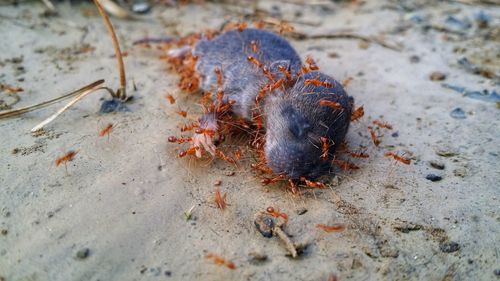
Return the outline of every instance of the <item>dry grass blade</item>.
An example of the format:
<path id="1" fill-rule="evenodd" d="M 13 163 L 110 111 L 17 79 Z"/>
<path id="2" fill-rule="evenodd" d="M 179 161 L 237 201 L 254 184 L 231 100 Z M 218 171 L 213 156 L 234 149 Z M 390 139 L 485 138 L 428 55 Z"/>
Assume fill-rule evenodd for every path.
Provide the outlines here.
<path id="1" fill-rule="evenodd" d="M 127 100 L 126 89 L 126 77 L 123 59 L 121 51 L 116 34 L 109 18 L 101 4 L 100 0 L 94 0 L 94 2 L 97 7 L 99 12 L 102 17 L 107 28 L 112 38 L 113 48 L 114 46 L 115 54 L 117 59 L 118 67 L 120 78 L 120 87 L 114 96 L 123 100 Z"/>
<path id="2" fill-rule="evenodd" d="M 0 119 L 5 118 L 12 117 L 42 108 L 53 104 L 68 98 L 79 95 L 88 90 L 93 89 L 105 82 L 101 79 L 72 92 L 57 98 L 37 104 L 17 109 L 8 110 L 0 112 Z"/>
<path id="3" fill-rule="evenodd" d="M 60 109 L 54 114 L 49 117 L 33 128 L 32 127 L 31 132 L 35 132 L 42 129 L 44 126 L 48 124 L 54 120 L 66 110 L 84 97 L 91 93 L 95 92 L 102 89 L 106 90 L 112 94 L 112 90 L 106 87 L 99 87 L 97 88 L 92 88 L 84 91 L 72 100 L 62 108 Z"/>

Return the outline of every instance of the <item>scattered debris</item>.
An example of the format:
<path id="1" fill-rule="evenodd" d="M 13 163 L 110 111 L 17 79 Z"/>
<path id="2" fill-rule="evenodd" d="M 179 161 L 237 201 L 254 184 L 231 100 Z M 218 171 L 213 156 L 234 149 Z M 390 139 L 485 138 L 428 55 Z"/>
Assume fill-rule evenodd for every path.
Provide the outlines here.
<path id="1" fill-rule="evenodd" d="M 277 236 L 284 242 L 287 249 L 291 256 L 295 259 L 298 255 L 296 247 L 287 235 L 282 229 L 286 222 L 284 218 L 280 216 L 275 217 L 271 214 L 267 212 L 259 212 L 255 214 L 254 223 L 257 229 L 264 237 L 269 238 L 273 236 Z"/>
<path id="2" fill-rule="evenodd" d="M 296 212 L 298 215 L 302 215 L 306 213 L 308 210 L 305 208 L 298 208 L 300 209 L 296 210 Z"/>
<path id="3" fill-rule="evenodd" d="M 429 80 L 436 81 L 441 81 L 446 79 L 446 75 L 445 74 L 441 72 L 436 71 L 432 73 L 431 73 L 429 77 L 431 79 Z"/>
<path id="4" fill-rule="evenodd" d="M 420 61 L 420 57 L 416 55 L 412 55 L 409 59 L 411 63 L 419 63 Z"/>
<path id="5" fill-rule="evenodd" d="M 451 241 L 449 242 L 445 242 L 440 244 L 439 247 L 442 252 L 446 253 L 450 253 L 458 251 L 460 249 L 460 245 L 458 243 Z"/>
<path id="6" fill-rule="evenodd" d="M 484 101 L 489 102 L 499 102 L 500 100 L 500 94 L 499 94 L 494 90 L 490 91 L 485 89 L 481 91 L 469 90 L 464 87 L 448 84 L 445 83 L 441 85 L 446 88 L 451 89 L 462 94 L 462 95 L 470 98 Z"/>
<path id="7" fill-rule="evenodd" d="M 456 108 L 450 112 L 450 116 L 453 118 L 458 119 L 465 119 L 466 117 L 465 112 L 460 108 Z"/>
<path id="8" fill-rule="evenodd" d="M 260 264 L 264 262 L 268 261 L 268 257 L 266 254 L 258 252 L 250 252 L 249 255 L 249 259 L 250 263 L 255 264 Z"/>
<path id="9" fill-rule="evenodd" d="M 188 221 L 192 219 L 192 213 L 196 205 L 193 205 L 188 211 L 183 213 L 184 216 L 186 221 Z"/>
<path id="10" fill-rule="evenodd" d="M 89 258 L 90 253 L 90 249 L 88 248 L 84 248 L 79 250 L 78 250 L 76 254 L 76 258 L 82 260 L 87 258 L 88 256 Z"/>
<path id="11" fill-rule="evenodd" d="M 485 67 L 476 65 L 472 63 L 465 57 L 458 59 L 458 64 L 462 67 L 468 72 L 477 75 L 490 79 L 495 78 L 499 78 L 495 73 L 494 71 Z"/>
<path id="12" fill-rule="evenodd" d="M 434 161 L 430 161 L 429 163 L 431 167 L 432 167 L 439 170 L 444 170 L 445 168 L 445 164 L 444 164 L 440 162 Z"/>
<path id="13" fill-rule="evenodd" d="M 445 150 L 440 150 L 436 151 L 436 154 L 443 157 L 450 157 L 457 156 L 458 154 L 458 152 L 450 150 L 443 149 Z"/>
<path id="14" fill-rule="evenodd" d="M 455 176 L 464 178 L 467 174 L 467 169 L 464 167 L 459 167 L 461 168 L 457 168 L 453 170 L 453 172 Z"/>
<path id="15" fill-rule="evenodd" d="M 401 221 L 394 224 L 393 227 L 394 229 L 403 233 L 408 233 L 411 231 L 417 231 L 423 229 L 423 226 L 419 224 L 415 224 L 410 222 L 405 221 Z"/>
<path id="16" fill-rule="evenodd" d="M 426 177 L 426 179 L 432 181 L 432 182 L 436 182 L 442 180 L 442 176 L 437 175 L 433 174 L 428 174 Z"/>

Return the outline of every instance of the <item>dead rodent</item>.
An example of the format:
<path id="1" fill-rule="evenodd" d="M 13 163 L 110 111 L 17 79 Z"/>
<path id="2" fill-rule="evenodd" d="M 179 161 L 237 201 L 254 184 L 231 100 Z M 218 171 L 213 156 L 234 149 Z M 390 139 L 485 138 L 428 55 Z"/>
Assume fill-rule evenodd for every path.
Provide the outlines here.
<path id="1" fill-rule="evenodd" d="M 261 110 L 263 125 L 266 130 L 264 147 L 266 164 L 276 174 L 286 174 L 289 178 L 296 179 L 303 177 L 314 179 L 329 172 L 331 168 L 334 153 L 337 146 L 343 142 L 349 126 L 353 103 L 353 99 L 347 95 L 341 84 L 332 78 L 318 71 L 302 73 L 302 63 L 298 54 L 285 39 L 273 33 L 258 29 L 246 29 L 242 31 L 235 30 L 226 32 L 212 39 L 202 39 L 195 44 L 192 53 L 197 59 L 195 70 L 201 79 L 201 89 L 209 92 L 223 91 L 224 95 L 223 103 L 233 103 L 230 108 L 233 113 L 251 121 L 257 105 Z M 216 132 L 219 127 L 217 112 L 209 112 L 200 118 L 200 128 Z M 193 145 L 204 149 L 213 154 L 216 149 L 212 142 L 213 135 L 195 134 L 193 138 Z M 256 102 L 263 88 L 270 89 L 273 84 L 277 88 L 261 96 L 262 100 Z M 324 101 L 330 101 L 337 106 L 327 106 Z M 281 80 L 285 83 L 277 84 Z"/>

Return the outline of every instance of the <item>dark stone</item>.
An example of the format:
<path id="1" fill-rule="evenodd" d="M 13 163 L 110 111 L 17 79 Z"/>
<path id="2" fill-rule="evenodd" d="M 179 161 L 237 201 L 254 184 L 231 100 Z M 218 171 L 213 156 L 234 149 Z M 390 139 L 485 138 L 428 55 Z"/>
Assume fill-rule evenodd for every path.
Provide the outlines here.
<path id="1" fill-rule="evenodd" d="M 439 246 L 440 250 L 445 253 L 450 253 L 458 251 L 460 249 L 460 245 L 457 243 L 452 241 L 450 242 L 441 243 Z"/>
<path id="2" fill-rule="evenodd" d="M 409 60 L 410 60 L 411 63 L 416 63 L 420 62 L 420 57 L 416 55 L 412 55 Z"/>
<path id="3" fill-rule="evenodd" d="M 90 253 L 90 249 L 88 248 L 82 248 L 84 249 L 80 249 L 76 254 L 77 259 L 81 259 L 82 260 L 87 258 L 88 256 L 89 258 Z"/>
<path id="4" fill-rule="evenodd" d="M 464 111 L 460 108 L 456 108 L 450 112 L 450 116 L 453 118 L 458 119 L 465 119 L 467 118 Z"/>
<path id="5" fill-rule="evenodd" d="M 430 166 L 434 168 L 439 170 L 443 170 L 445 169 L 445 165 L 442 163 L 434 161 L 430 161 Z"/>
<path id="6" fill-rule="evenodd" d="M 298 215 L 302 215 L 306 213 L 308 210 L 305 208 L 301 208 L 296 211 Z"/>
<path id="7" fill-rule="evenodd" d="M 170 271 L 166 271 L 164 272 L 165 276 L 170 277 L 172 276 L 172 272 Z"/>
<path id="8" fill-rule="evenodd" d="M 436 182 L 442 180 L 442 177 L 438 175 L 432 174 L 428 174 L 426 177 L 426 179 L 432 181 L 432 182 Z"/>
<path id="9" fill-rule="evenodd" d="M 430 78 L 429 76 L 430 80 L 435 81 L 441 81 L 446 79 L 446 75 L 443 73 L 436 71 L 432 73 L 431 72 Z"/>

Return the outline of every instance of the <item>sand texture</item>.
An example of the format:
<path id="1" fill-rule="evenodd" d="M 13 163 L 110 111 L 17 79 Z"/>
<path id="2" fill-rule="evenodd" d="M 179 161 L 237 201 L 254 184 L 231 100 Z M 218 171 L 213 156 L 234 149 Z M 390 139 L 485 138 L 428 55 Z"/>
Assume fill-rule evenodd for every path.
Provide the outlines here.
<path id="1" fill-rule="evenodd" d="M 158 5 L 140 20 L 112 19 L 124 52 L 129 91 L 134 97 L 127 112 L 100 114 L 99 109 L 107 92 L 93 93 L 46 127 L 44 134 L 32 135 L 29 130 L 58 109 L 61 104 L 0 121 L 0 281 L 80 280 L 327 280 L 332 272 L 340 280 L 498 280 L 500 273 L 500 168 L 500 101 L 491 92 L 500 93 L 500 6 L 481 1 L 377 1 L 316 1 L 307 7 L 296 1 L 260 1 L 258 5 L 209 3 L 175 7 Z M 340 80 L 354 78 L 346 89 L 365 110 L 365 117 L 351 126 L 347 139 L 351 147 L 366 146 L 369 159 L 352 159 L 361 169 L 331 175 L 327 189 L 309 191 L 299 197 L 279 186 L 262 186 L 249 156 L 234 165 L 225 162 L 176 157 L 183 146 L 167 143 L 167 136 L 180 135 L 179 128 L 200 116 L 199 95 L 184 94 L 177 86 L 178 78 L 156 49 L 133 46 L 134 41 L 145 37 L 178 36 L 222 26 L 225 22 L 240 20 L 255 13 L 264 18 L 287 19 L 299 32 L 314 38 L 288 37 L 302 58 L 312 54 L 322 71 Z M 26 1 L 17 5 L 0 5 L 0 83 L 25 89 L 15 94 L 0 91 L 0 109 L 17 108 L 51 99 L 100 79 L 116 90 L 118 79 L 113 49 L 102 20 L 91 3 L 58 3 L 59 16 L 46 16 L 42 3 Z M 254 227 L 254 215 L 270 206 L 288 214 L 289 219 L 284 229 L 294 242 L 307 246 L 296 260 L 288 256 L 285 246 L 277 237 L 265 238 Z M 394 130 L 380 130 L 382 144 L 375 148 L 366 127 L 376 118 L 392 123 Z M 214 203 L 215 182 L 221 180 L 220 192 L 227 193 L 227 208 L 221 212 Z M 236 269 L 218 266 L 205 257 L 211 252 L 234 262 Z M 386 151 L 402 152 L 413 161 L 407 166 L 383 156 Z M 78 152 L 72 161 L 56 168 L 55 159 L 71 150 Z M 345 224 L 345 230 L 328 234 L 315 226 L 338 224 Z M 108 123 L 115 124 L 109 138 L 97 135 Z M 225 143 L 247 150 L 243 136 Z M 490 18 L 485 24 L 477 19 L 481 10 Z M 171 106 L 164 97 L 171 93 L 178 101 Z M 449 87 L 462 87 L 470 94 L 464 95 Z M 430 174 L 443 178 L 434 182 L 428 179 Z M 194 206 L 190 220 L 183 214 Z M 175 113 L 186 109 L 187 119 Z M 364 36 L 365 41 L 345 34 Z"/>

